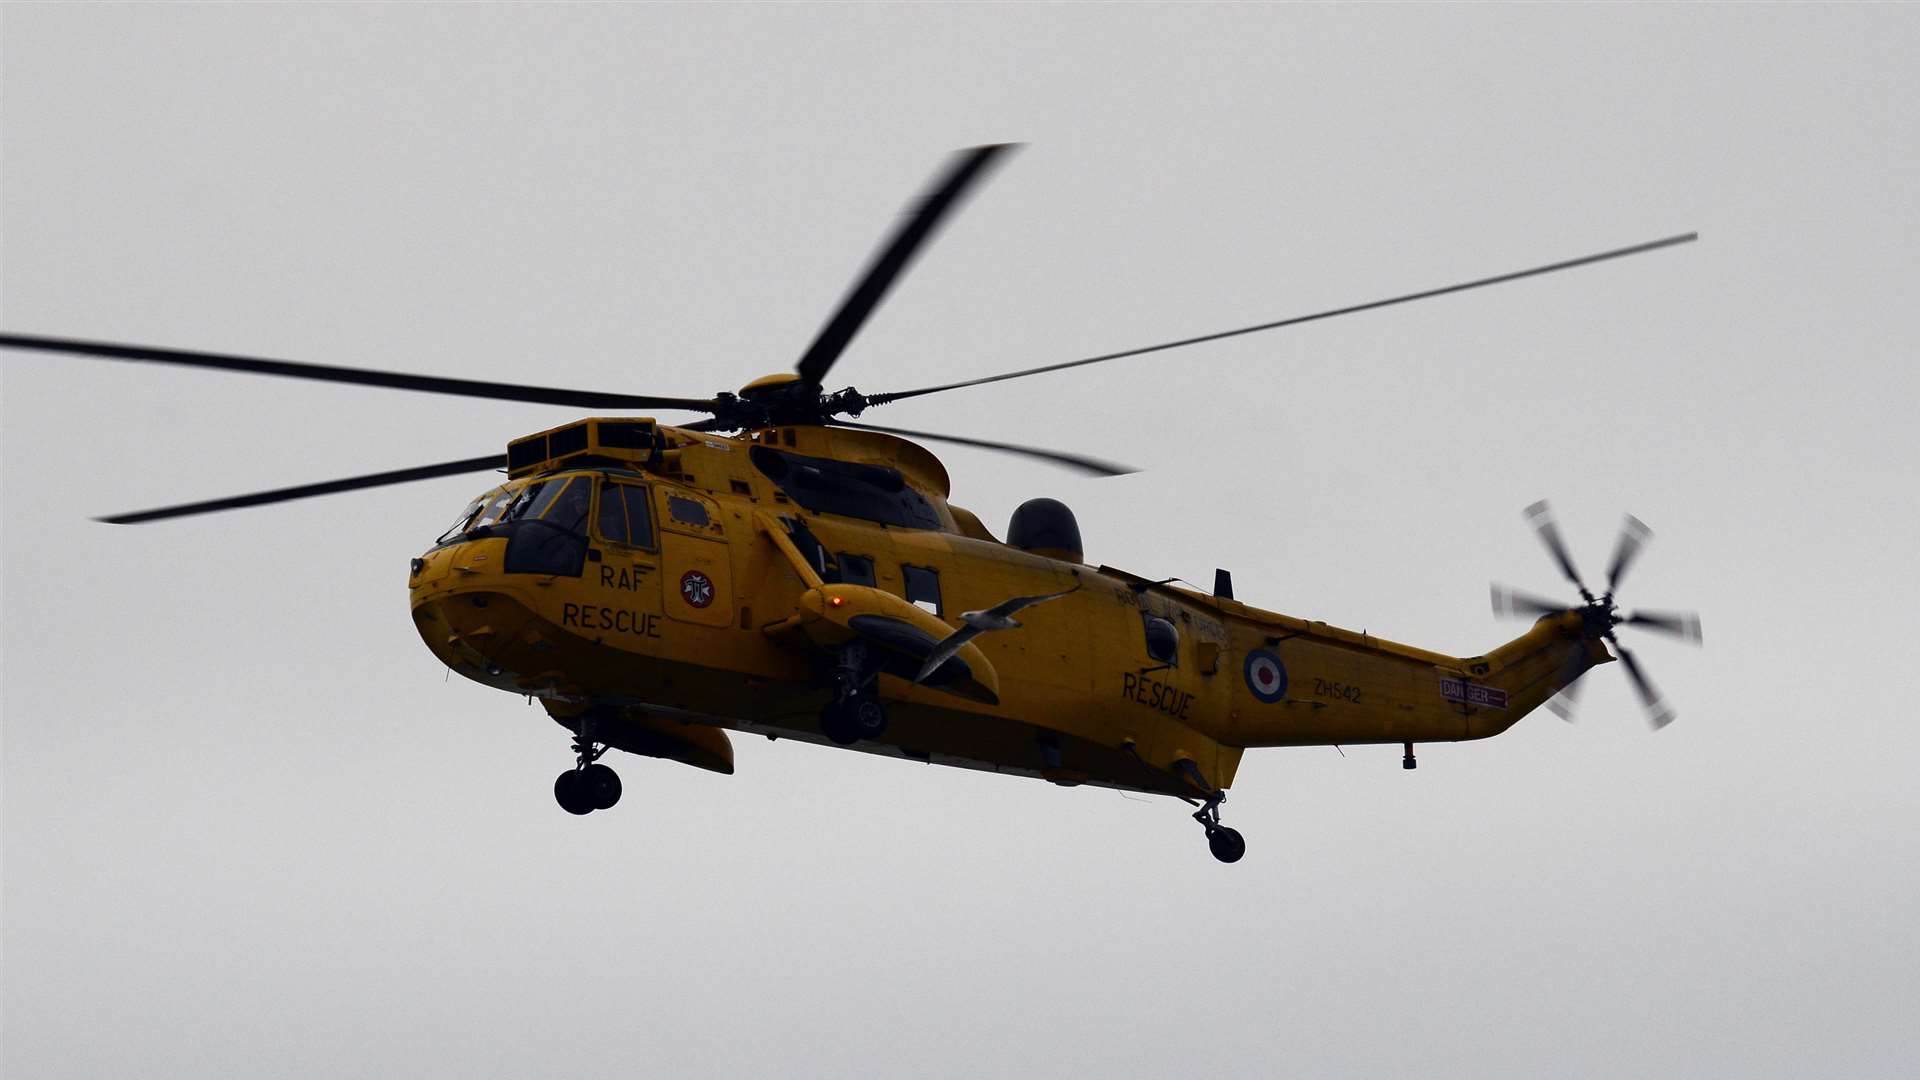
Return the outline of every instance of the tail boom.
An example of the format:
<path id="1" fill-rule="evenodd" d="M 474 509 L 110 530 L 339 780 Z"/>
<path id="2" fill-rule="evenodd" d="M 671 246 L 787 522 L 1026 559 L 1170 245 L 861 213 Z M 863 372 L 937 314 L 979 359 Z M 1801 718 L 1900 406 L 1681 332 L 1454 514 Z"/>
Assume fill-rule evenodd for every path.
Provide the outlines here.
<path id="1" fill-rule="evenodd" d="M 1293 633 L 1266 647 L 1286 672 L 1282 699 L 1247 694 L 1237 701 L 1220 741 L 1239 747 L 1459 741 L 1497 736 L 1596 665 L 1615 659 L 1576 611 L 1543 616 L 1529 631 L 1481 656 L 1454 657 L 1316 624 L 1292 623 Z"/>

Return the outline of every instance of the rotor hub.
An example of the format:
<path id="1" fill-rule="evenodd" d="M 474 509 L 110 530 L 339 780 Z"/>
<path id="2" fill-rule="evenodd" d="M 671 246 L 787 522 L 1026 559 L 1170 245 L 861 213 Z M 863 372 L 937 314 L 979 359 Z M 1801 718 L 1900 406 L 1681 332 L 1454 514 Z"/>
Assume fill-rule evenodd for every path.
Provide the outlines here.
<path id="1" fill-rule="evenodd" d="M 1610 595 L 1589 600 L 1578 609 L 1582 620 L 1583 637 L 1609 637 L 1614 627 L 1624 621 Z"/>
<path id="2" fill-rule="evenodd" d="M 816 425 L 826 423 L 839 416 L 859 416 L 870 403 L 868 398 L 850 387 L 827 394 L 816 385 L 793 373 L 777 373 L 756 379 L 742 387 L 737 394 L 722 392 L 716 395 L 712 404 L 713 420 L 701 422 L 700 428 L 706 430 L 753 430 L 782 425 Z"/>

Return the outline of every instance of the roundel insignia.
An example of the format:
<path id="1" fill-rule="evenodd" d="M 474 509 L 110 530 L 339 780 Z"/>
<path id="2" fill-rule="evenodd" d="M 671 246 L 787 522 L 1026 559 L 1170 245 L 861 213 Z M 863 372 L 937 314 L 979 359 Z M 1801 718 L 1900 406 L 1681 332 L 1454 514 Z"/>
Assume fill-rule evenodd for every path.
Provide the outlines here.
<path id="1" fill-rule="evenodd" d="M 703 609 L 709 606 L 713 601 L 715 592 L 713 584 L 708 576 L 697 570 L 689 570 L 681 577 L 679 585 L 680 593 L 685 603 L 694 608 Z"/>
<path id="2" fill-rule="evenodd" d="M 1246 683 L 1255 697 L 1263 703 L 1275 703 L 1283 700 L 1288 684 L 1287 672 L 1277 655 L 1267 650 L 1254 650 L 1247 655 L 1243 669 Z"/>

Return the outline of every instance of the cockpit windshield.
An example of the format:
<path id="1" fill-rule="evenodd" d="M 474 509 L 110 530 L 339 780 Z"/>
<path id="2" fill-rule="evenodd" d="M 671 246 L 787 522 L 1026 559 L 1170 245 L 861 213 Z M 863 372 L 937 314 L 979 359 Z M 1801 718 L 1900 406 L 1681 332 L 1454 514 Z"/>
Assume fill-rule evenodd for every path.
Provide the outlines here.
<path id="1" fill-rule="evenodd" d="M 523 486 L 496 488 L 473 500 L 448 529 L 437 538 L 436 544 L 451 543 L 491 526 L 526 520 L 542 520 L 570 533 L 584 533 L 587 527 L 591 500 L 591 479 L 584 477 L 557 477 L 537 481 Z"/>
<path id="2" fill-rule="evenodd" d="M 545 520 L 575 533 L 584 530 L 589 510 L 591 482 L 585 478 L 560 477 L 538 481 L 525 487 L 507 506 L 500 519 L 504 522 L 532 519 Z"/>
<path id="3" fill-rule="evenodd" d="M 462 512 L 452 525 L 436 539 L 436 544 L 445 544 L 458 538 L 466 533 L 493 523 L 499 516 L 511 493 L 504 488 L 496 488 L 474 499 Z"/>

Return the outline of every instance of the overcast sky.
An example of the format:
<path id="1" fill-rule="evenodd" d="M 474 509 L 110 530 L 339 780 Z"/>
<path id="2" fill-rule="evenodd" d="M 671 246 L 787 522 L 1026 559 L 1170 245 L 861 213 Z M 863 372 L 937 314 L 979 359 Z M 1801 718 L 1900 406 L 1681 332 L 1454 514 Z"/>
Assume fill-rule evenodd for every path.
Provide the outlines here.
<path id="1" fill-rule="evenodd" d="M 1450 652 L 1474 654 L 1525 629 L 1488 615 L 1488 579 L 1564 594 L 1519 511 L 1544 496 L 1595 578 L 1623 510 L 1657 531 L 1624 601 L 1703 612 L 1707 648 L 1635 639 L 1680 720 L 1650 736 L 1618 668 L 1594 673 L 1577 727 L 1541 712 L 1494 741 L 1427 746 L 1410 774 L 1393 746 L 1251 751 L 1223 813 L 1249 840 L 1244 862 L 1216 865 L 1181 804 L 741 738 L 732 778 L 616 754 L 627 792 L 617 810 L 577 820 L 551 802 L 567 736 L 522 700 L 447 678 L 409 625 L 404 567 L 487 481 L 462 478 L 133 528 L 92 523 L 94 515 L 487 453 L 572 411 L 15 353 L 3 355 L 3 1072 L 20 1077 L 683 1075 L 1911 1076 L 1920 1054 L 1915 562 L 1920 16 L 1912 7 L 205 7 L 10 4 L 0 11 L 0 323 L 5 329 L 622 392 L 706 395 L 791 366 L 900 209 L 957 146 L 1029 142 L 964 209 L 850 348 L 834 375 L 870 393 L 1144 345 L 1699 230 L 1701 243 L 1525 283 L 889 407 L 872 421 L 1033 442 L 1150 467 L 1101 482 L 982 452 L 944 449 L 957 499 L 998 531 L 1019 501 L 1048 494 L 1076 507 L 1092 561 L 1200 582 L 1224 565 L 1248 602 Z"/>

